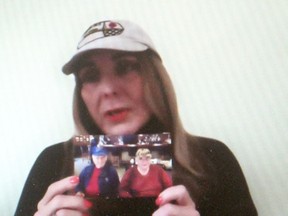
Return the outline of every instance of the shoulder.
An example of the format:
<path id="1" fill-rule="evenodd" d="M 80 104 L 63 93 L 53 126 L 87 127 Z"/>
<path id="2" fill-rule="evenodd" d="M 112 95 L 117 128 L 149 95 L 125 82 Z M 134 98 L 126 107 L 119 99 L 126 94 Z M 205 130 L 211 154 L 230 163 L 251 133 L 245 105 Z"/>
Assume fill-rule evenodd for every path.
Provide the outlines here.
<path id="1" fill-rule="evenodd" d="M 151 164 L 150 166 L 150 170 L 153 171 L 161 171 L 164 169 L 159 165 L 155 164 Z"/>
<path id="2" fill-rule="evenodd" d="M 62 143 L 55 144 L 47 147 L 43 150 L 42 151 L 39 155 L 36 161 L 36 163 L 44 163 L 44 164 L 48 162 L 56 162 L 62 159 L 65 154 L 65 150 L 66 142 L 60 142 Z"/>
<path id="3" fill-rule="evenodd" d="M 126 170 L 124 175 L 128 177 L 131 175 L 135 175 L 137 172 L 136 173 L 137 169 L 137 166 L 132 166 L 134 167 L 130 167 L 130 168 Z"/>
<path id="4" fill-rule="evenodd" d="M 211 172 L 218 176 L 221 173 L 232 173 L 239 175 L 243 175 L 242 170 L 239 163 L 237 159 L 231 150 L 227 146 L 227 145 L 220 141 L 216 139 L 205 137 L 188 135 L 188 151 L 192 152 L 196 146 L 198 150 L 198 154 L 197 156 L 199 161 L 201 161 L 204 169 L 207 169 L 207 172 Z"/>
<path id="5" fill-rule="evenodd" d="M 71 163 L 73 163 L 73 159 L 71 158 L 73 146 L 72 142 L 69 139 L 69 141 L 58 143 L 47 147 L 40 153 L 35 162 L 33 166 L 33 170 L 44 172 L 48 173 L 48 172 L 61 174 L 59 173 L 63 171 L 66 170 L 70 172 Z M 68 170 L 68 166 L 69 164 L 69 168 Z M 66 175 L 66 171 L 65 171 L 65 175 Z"/>
<path id="6" fill-rule="evenodd" d="M 54 144 L 47 147 L 41 152 L 39 156 L 42 157 L 51 157 L 53 158 L 58 156 L 61 155 L 65 154 L 65 149 L 72 147 L 72 141 L 71 143 L 69 139 L 69 141 L 57 143 L 58 144 Z"/>
<path id="7" fill-rule="evenodd" d="M 223 143 L 223 142 L 216 139 L 206 137 L 198 136 L 194 136 L 188 135 L 187 138 L 189 147 L 190 146 L 192 146 L 192 144 L 197 145 L 197 146 L 203 154 L 207 157 L 207 156 L 212 159 L 215 159 L 219 157 L 223 159 L 224 160 L 228 158 L 232 159 L 236 159 L 234 155 L 231 150 L 227 147 L 227 145 Z"/>
<path id="8" fill-rule="evenodd" d="M 82 173 L 85 173 L 93 171 L 95 167 L 94 164 L 91 164 L 87 166 L 83 169 Z"/>
<path id="9" fill-rule="evenodd" d="M 245 182 L 245 178 L 243 174 L 242 169 L 237 159 L 229 148 L 222 142 L 218 140 L 210 138 L 204 137 L 198 137 L 193 137 L 196 141 L 196 145 L 199 147 L 201 156 L 199 158 L 202 162 L 203 166 L 207 173 L 210 173 L 210 177 L 215 176 L 218 182 L 225 181 L 228 185 L 227 181 L 236 183 L 233 179 L 237 178 L 237 181 L 241 181 Z"/>
<path id="10" fill-rule="evenodd" d="M 155 176 L 162 177 L 165 175 L 166 175 L 166 173 L 164 169 L 162 168 L 160 164 L 151 164 L 150 167 L 149 172 L 150 174 Z"/>
<path id="11" fill-rule="evenodd" d="M 116 171 L 116 170 L 110 162 L 109 164 L 104 167 L 104 170 L 108 171 L 110 173 L 115 173 Z"/>
<path id="12" fill-rule="evenodd" d="M 197 144 L 202 146 L 205 150 L 205 148 L 210 149 L 214 149 L 214 148 L 218 149 L 218 148 L 222 149 L 223 148 L 227 148 L 227 146 L 222 142 L 216 139 L 211 138 L 207 137 L 199 136 L 193 136 L 189 134 L 187 134 L 187 139 L 189 144 L 193 143 L 191 142 L 197 143 Z"/>

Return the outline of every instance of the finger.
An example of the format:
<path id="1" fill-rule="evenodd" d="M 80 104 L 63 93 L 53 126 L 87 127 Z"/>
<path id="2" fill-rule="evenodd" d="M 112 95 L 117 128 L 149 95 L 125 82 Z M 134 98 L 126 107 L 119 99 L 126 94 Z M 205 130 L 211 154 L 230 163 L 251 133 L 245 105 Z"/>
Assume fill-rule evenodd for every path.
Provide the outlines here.
<path id="1" fill-rule="evenodd" d="M 156 201 L 157 204 L 159 205 L 163 205 L 167 203 L 174 202 L 176 201 L 177 204 L 183 206 L 190 205 L 195 207 L 195 204 L 191 198 L 185 186 L 181 185 L 176 185 L 178 186 L 173 186 L 166 189 L 161 193 L 159 195 Z"/>
<path id="2" fill-rule="evenodd" d="M 89 216 L 89 213 L 87 212 L 81 212 L 69 209 L 60 209 L 62 210 L 58 210 L 55 214 L 55 216 Z"/>
<path id="3" fill-rule="evenodd" d="M 76 210 L 82 212 L 87 211 L 89 207 L 93 206 L 90 203 L 90 202 L 82 198 L 82 197 L 70 195 L 57 195 L 46 205 L 46 209 L 53 209 L 52 212 L 55 212 L 59 210 L 60 209 L 71 209 Z"/>
<path id="4" fill-rule="evenodd" d="M 80 212 L 75 210 L 67 209 L 61 209 L 57 211 L 56 212 L 56 213 L 51 214 L 54 216 L 89 216 L 89 213 L 87 212 Z M 33 216 L 43 215 L 42 213 L 38 212 Z"/>
<path id="5" fill-rule="evenodd" d="M 156 211 L 151 215 L 154 216 L 164 216 L 162 215 L 169 216 L 180 216 L 178 215 L 185 216 L 200 216 L 199 212 L 192 206 L 181 206 L 169 203 L 162 205 L 157 211 Z"/>
<path id="6" fill-rule="evenodd" d="M 85 194 L 81 192 L 78 192 L 75 194 L 76 196 L 85 197 Z"/>
<path id="7" fill-rule="evenodd" d="M 38 209 L 50 202 L 51 199 L 53 199 L 53 197 L 57 195 L 62 194 L 67 191 L 71 190 L 75 188 L 79 182 L 79 177 L 77 176 L 69 176 L 71 177 L 67 177 L 59 181 L 55 182 L 49 186 L 44 196 L 40 201 L 38 204 Z"/>
<path id="8" fill-rule="evenodd" d="M 56 215 L 60 215 L 66 212 L 65 210 L 70 209 L 68 210 L 73 210 L 73 212 L 86 213 L 91 206 L 92 208 L 92 203 L 86 200 L 79 196 L 69 195 L 56 195 L 52 200 L 40 209 L 38 210 L 37 215 L 55 215 L 55 213 L 57 213 Z"/>
<path id="9" fill-rule="evenodd" d="M 160 207 L 151 215 L 154 216 L 164 216 L 162 215 L 169 216 L 176 216 L 177 214 L 177 208 L 174 208 L 175 205 L 173 204 L 172 204 L 169 203 L 165 204 Z"/>

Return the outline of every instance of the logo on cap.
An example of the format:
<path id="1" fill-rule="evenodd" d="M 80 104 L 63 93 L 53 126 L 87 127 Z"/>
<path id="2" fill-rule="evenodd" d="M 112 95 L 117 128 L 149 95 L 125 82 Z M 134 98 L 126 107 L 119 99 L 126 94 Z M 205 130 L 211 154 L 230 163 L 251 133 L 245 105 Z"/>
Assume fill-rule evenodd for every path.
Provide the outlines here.
<path id="1" fill-rule="evenodd" d="M 85 45 L 93 41 L 103 38 L 107 37 L 112 36 L 120 35 L 124 30 L 123 26 L 119 23 L 111 21 L 103 21 L 94 24 L 88 28 L 84 34 L 83 33 L 82 39 L 79 43 L 77 48 L 79 49 Z"/>

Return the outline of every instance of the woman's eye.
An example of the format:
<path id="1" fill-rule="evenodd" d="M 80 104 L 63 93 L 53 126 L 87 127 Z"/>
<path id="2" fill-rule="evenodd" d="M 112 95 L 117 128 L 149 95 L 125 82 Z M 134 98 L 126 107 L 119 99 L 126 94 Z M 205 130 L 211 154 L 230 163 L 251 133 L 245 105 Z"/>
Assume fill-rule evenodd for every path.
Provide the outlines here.
<path id="1" fill-rule="evenodd" d="M 100 76 L 96 68 L 92 66 L 93 67 L 89 67 L 83 68 L 84 69 L 80 70 L 79 75 L 79 79 L 82 84 L 84 83 L 88 83 L 97 82 L 100 78 Z"/>
<path id="2" fill-rule="evenodd" d="M 140 63 L 138 61 L 134 61 L 128 60 L 126 61 L 122 61 L 117 64 L 117 70 L 116 70 L 119 75 L 124 75 L 130 72 L 139 72 L 140 70 Z"/>

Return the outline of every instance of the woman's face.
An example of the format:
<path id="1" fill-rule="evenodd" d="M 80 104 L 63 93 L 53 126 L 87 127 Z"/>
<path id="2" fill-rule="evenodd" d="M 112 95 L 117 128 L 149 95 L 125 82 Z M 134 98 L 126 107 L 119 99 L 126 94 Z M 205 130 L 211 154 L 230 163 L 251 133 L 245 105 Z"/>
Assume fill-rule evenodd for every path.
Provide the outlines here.
<path id="1" fill-rule="evenodd" d="M 81 96 L 90 114 L 97 125 L 106 134 L 115 135 L 135 133 L 137 131 L 150 119 L 151 113 L 144 98 L 144 93 L 143 80 L 140 69 L 140 64 L 137 58 L 132 54 L 124 52 L 104 50 L 106 51 L 96 52 L 88 57 L 83 66 L 78 73 L 78 80 L 82 83 Z"/>
<path id="2" fill-rule="evenodd" d="M 149 170 L 150 164 L 151 164 L 150 159 L 151 159 L 150 157 L 142 156 L 137 156 L 136 159 L 137 166 L 142 170 L 144 171 Z"/>

